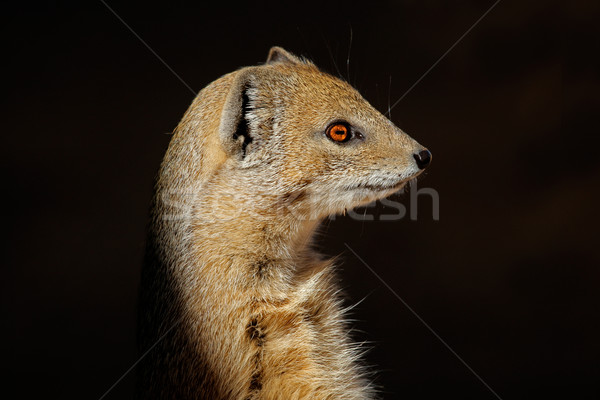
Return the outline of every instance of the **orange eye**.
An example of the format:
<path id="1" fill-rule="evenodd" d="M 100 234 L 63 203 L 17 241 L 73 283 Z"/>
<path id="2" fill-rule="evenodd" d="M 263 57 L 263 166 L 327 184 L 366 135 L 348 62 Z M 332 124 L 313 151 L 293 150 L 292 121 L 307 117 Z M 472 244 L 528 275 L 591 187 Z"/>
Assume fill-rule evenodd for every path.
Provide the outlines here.
<path id="1" fill-rule="evenodd" d="M 329 127 L 326 132 L 327 136 L 332 140 L 336 142 L 344 142 L 350 139 L 350 135 L 349 128 L 344 124 L 338 123 Z"/>

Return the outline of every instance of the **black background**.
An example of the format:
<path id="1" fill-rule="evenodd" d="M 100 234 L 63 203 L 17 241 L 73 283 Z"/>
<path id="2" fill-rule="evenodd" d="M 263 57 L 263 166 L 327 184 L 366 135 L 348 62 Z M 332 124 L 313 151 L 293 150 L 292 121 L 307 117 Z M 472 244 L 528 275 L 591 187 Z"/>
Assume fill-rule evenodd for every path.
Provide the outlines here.
<path id="1" fill-rule="evenodd" d="M 598 154 L 598 94 L 600 87 L 594 59 L 600 51 L 596 28 L 599 15 L 598 2 L 526 2 L 502 0 L 392 111 L 392 121 L 433 151 L 433 164 L 418 184 L 439 192 L 440 220 L 433 221 L 429 196 L 419 196 L 418 220 L 360 222 L 343 216 L 324 224 L 318 246 L 329 255 L 342 255 L 341 279 L 351 304 L 364 298 L 354 312 L 357 339 L 372 342 L 366 361 L 376 367 L 384 399 L 429 399 L 437 398 L 494 399 L 494 395 L 343 244 L 349 244 L 413 310 L 503 399 L 558 398 L 597 398 L 600 367 L 598 212 L 600 164 Z M 172 132 L 194 95 L 101 1 L 82 4 L 57 2 L 3 6 L 3 98 L 2 103 L 5 234 L 1 285 L 2 311 L 2 390 L 18 389 L 19 398 L 99 399 L 136 360 L 135 310 L 146 220 L 154 177 Z M 117 13 L 195 92 L 227 71 L 264 61 L 270 45 L 281 45 L 337 75 L 337 68 L 382 112 L 409 89 L 492 5 L 492 1 L 412 1 L 374 3 L 358 2 L 284 4 L 263 2 L 192 4 L 109 3 Z M 134 373 L 128 374 L 105 398 L 132 398 Z M 399 196 L 410 210 L 410 195 Z"/>

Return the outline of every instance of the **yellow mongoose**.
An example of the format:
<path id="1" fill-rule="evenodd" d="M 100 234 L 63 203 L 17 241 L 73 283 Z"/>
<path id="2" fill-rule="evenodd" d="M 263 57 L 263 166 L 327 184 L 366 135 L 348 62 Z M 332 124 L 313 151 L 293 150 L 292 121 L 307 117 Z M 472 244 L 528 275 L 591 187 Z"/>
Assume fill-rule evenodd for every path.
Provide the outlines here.
<path id="1" fill-rule="evenodd" d="M 140 368 L 138 396 L 150 399 L 367 399 L 375 397 L 364 370 L 357 363 L 359 349 L 350 341 L 331 260 L 324 260 L 311 249 L 311 236 L 322 218 L 391 195 L 430 164 L 430 153 L 379 113 L 348 84 L 325 73 L 311 63 L 274 46 L 264 65 L 244 68 L 219 78 L 200 92 L 178 126 L 163 161 L 156 186 L 145 265 L 142 273 L 140 312 L 140 348 L 150 349 Z"/>

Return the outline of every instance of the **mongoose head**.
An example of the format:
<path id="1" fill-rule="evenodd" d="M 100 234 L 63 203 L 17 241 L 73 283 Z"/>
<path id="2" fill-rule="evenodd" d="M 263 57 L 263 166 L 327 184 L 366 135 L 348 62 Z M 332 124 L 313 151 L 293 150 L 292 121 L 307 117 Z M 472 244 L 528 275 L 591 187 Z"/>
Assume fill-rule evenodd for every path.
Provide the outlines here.
<path id="1" fill-rule="evenodd" d="M 258 191 L 264 191 L 279 197 L 298 209 L 310 210 L 311 217 L 319 218 L 359 206 L 394 193 L 422 172 L 431 160 L 430 152 L 405 133 L 367 102 L 351 85 L 320 70 L 310 62 L 299 58 L 278 47 L 273 47 L 264 65 L 244 68 L 235 72 L 221 115 L 219 130 L 220 143 L 227 156 L 223 168 L 247 175 Z"/>

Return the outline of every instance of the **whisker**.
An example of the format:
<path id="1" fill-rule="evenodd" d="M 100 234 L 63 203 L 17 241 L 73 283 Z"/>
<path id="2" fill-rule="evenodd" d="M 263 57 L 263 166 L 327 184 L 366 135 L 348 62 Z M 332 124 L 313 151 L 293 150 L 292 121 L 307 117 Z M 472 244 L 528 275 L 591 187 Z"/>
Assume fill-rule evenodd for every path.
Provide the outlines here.
<path id="1" fill-rule="evenodd" d="M 350 82 L 350 71 L 349 73 L 350 65 L 350 57 L 352 44 L 353 38 L 353 32 L 352 28 L 351 23 L 349 23 L 350 27 L 350 36 L 348 52 L 347 60 L 346 64 L 347 68 L 347 81 Z"/>
<path id="2" fill-rule="evenodd" d="M 329 44 L 322 33 L 321 34 L 322 36 L 329 54 L 331 60 L 333 64 L 338 76 L 340 79 L 344 79 L 338 67 L 333 54 L 330 46 L 329 45 Z"/>

